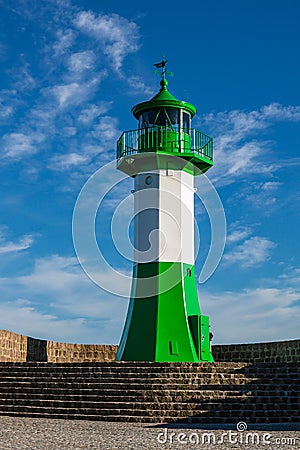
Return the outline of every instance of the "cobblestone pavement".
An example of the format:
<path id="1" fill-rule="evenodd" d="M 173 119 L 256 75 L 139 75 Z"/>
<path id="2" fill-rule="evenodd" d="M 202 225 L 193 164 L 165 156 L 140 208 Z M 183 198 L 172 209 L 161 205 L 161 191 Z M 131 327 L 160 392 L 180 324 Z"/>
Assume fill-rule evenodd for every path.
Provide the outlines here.
<path id="1" fill-rule="evenodd" d="M 300 450 L 300 424 L 252 425 L 248 424 L 248 430 L 237 432 L 236 425 L 229 426 L 217 425 L 203 427 L 187 425 L 173 426 L 146 424 L 136 424 L 105 422 L 80 421 L 56 419 L 18 418 L 0 416 L 0 449 L 27 450 L 76 450 L 82 449 L 125 450 L 186 449 L 219 449 L 226 450 L 233 449 L 262 450 L 285 449 Z"/>

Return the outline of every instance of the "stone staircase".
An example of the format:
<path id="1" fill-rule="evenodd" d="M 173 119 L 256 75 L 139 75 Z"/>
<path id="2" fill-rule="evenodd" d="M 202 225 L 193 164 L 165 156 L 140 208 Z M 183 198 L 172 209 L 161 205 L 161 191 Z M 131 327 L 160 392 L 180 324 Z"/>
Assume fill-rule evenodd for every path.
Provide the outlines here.
<path id="1" fill-rule="evenodd" d="M 28 363 L 0 363 L 0 415 L 116 421 L 165 423 L 170 422 L 201 423 L 236 423 L 242 420 L 249 423 L 288 422 L 299 422 L 299 375 L 300 369 L 296 363 L 186 363 L 113 362 L 109 363 Z"/>

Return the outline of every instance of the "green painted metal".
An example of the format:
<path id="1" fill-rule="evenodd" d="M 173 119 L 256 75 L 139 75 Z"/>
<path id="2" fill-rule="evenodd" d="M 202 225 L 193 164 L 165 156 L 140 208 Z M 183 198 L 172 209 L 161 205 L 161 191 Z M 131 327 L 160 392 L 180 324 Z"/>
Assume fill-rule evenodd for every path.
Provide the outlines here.
<path id="1" fill-rule="evenodd" d="M 153 113 L 157 112 L 157 116 L 162 113 L 168 118 L 168 112 L 178 110 L 181 114 L 180 123 L 173 126 L 170 119 L 168 124 L 164 126 L 155 125 L 144 127 L 140 127 L 136 130 L 125 131 L 118 140 L 117 147 L 117 168 L 125 172 L 131 176 L 135 175 L 131 162 L 129 168 L 126 158 L 130 155 L 130 159 L 135 158 L 141 153 L 145 154 L 151 152 L 169 154 L 179 156 L 184 159 L 193 164 L 197 170 L 193 175 L 199 175 L 207 171 L 213 164 L 213 139 L 197 130 L 189 127 L 184 128 L 182 121 L 183 113 L 187 114 L 191 120 L 196 112 L 195 106 L 187 102 L 177 100 L 167 89 L 168 81 L 164 78 L 160 81 L 161 87 L 160 91 L 151 100 L 144 102 L 138 104 L 132 108 L 132 112 L 136 119 L 140 119 L 146 113 Z M 190 167 L 181 169 L 190 172 Z"/>
<path id="2" fill-rule="evenodd" d="M 167 79 L 163 79 L 160 83 L 161 87 L 160 91 L 150 100 L 145 102 L 140 103 L 134 106 L 131 111 L 135 118 L 138 120 L 140 115 L 144 112 L 159 108 L 169 108 L 182 109 L 187 112 L 191 114 L 191 118 L 195 115 L 197 110 L 195 106 L 187 102 L 176 99 L 167 89 L 168 83 Z"/>
<path id="3" fill-rule="evenodd" d="M 131 298 L 125 325 L 117 354 L 116 360 L 132 360 L 166 362 L 190 362 L 213 361 L 213 357 L 209 349 L 209 317 L 201 315 L 198 299 L 194 267 L 184 263 L 160 262 L 137 264 L 134 269 Z M 157 295 L 152 297 L 138 298 L 144 288 L 144 278 L 153 277 L 153 283 L 156 283 Z"/>
<path id="4" fill-rule="evenodd" d="M 183 362 L 213 362 L 213 357 L 210 349 L 209 328 L 209 317 L 201 314 L 198 298 L 194 267 L 183 262 L 169 262 L 155 261 L 147 263 L 139 263 L 134 266 L 131 294 L 126 320 L 117 354 L 115 360 L 134 361 Z M 197 113 L 194 105 L 176 99 L 167 89 L 168 83 L 165 77 L 165 68 L 166 62 L 163 56 L 163 61 L 155 66 L 163 69 L 160 91 L 149 101 L 140 103 L 132 108 L 133 116 L 142 123 L 152 114 L 152 124 L 148 126 L 140 126 L 138 130 L 125 131 L 117 142 L 117 168 L 133 177 L 138 173 L 158 169 L 170 169 L 183 170 L 196 176 L 207 171 L 213 164 L 213 147 L 212 138 L 190 127 L 190 123 L 184 127 L 184 118 L 190 120 Z M 173 124 L 169 116 L 174 110 L 179 112 L 180 121 Z M 150 297 L 146 295 L 146 286 L 150 278 L 154 294 Z M 166 126 L 160 126 L 156 121 L 161 113 L 166 121 Z"/>
<path id="5" fill-rule="evenodd" d="M 199 170 L 195 175 L 206 172 L 213 164 L 213 142 L 212 138 L 193 128 L 187 133 L 182 129 L 175 131 L 170 130 L 169 127 L 156 126 L 146 128 L 133 130 L 123 132 L 117 143 L 117 168 L 131 175 L 132 163 L 126 172 L 127 161 L 125 157 L 135 158 L 139 154 L 146 154 L 150 152 L 160 154 L 168 154 L 178 156 L 194 164 Z M 165 168 L 162 166 L 156 168 Z M 148 166 L 146 170 L 150 170 Z"/>

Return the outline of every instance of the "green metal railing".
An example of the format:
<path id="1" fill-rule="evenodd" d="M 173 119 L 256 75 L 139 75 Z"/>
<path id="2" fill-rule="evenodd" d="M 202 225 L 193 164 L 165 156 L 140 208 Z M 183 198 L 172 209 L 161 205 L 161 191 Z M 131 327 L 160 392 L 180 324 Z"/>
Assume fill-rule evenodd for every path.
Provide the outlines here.
<path id="1" fill-rule="evenodd" d="M 160 152 L 177 153 L 179 157 L 181 152 L 205 158 L 211 161 L 213 160 L 213 139 L 206 135 L 195 129 L 191 129 L 189 133 L 186 133 L 186 130 L 171 130 L 167 127 L 160 127 L 156 126 L 142 129 L 126 131 L 122 133 L 117 143 L 117 160 L 125 156 L 145 152 Z"/>

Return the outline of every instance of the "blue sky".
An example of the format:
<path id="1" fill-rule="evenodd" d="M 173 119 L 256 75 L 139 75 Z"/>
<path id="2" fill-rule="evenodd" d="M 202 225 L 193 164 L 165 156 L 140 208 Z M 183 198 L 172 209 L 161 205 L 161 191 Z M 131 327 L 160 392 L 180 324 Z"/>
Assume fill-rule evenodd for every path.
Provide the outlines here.
<path id="1" fill-rule="evenodd" d="M 192 125 L 215 139 L 214 166 L 207 174 L 221 198 L 227 219 L 227 243 L 221 263 L 210 279 L 198 286 L 202 312 L 210 315 L 216 343 L 253 342 L 299 338 L 300 281 L 299 240 L 299 125 L 300 119 L 299 76 L 299 31 L 300 5 L 296 0 L 276 1 L 191 1 L 186 5 L 167 0 L 146 2 L 43 0 L 38 2 L 15 0 L 11 2 L 0 1 L 0 59 L 1 69 L 0 104 L 1 143 L 0 264 L 0 298 L 1 328 L 45 339 L 87 343 L 118 343 L 122 329 L 128 300 L 110 294 L 96 286 L 85 274 L 77 260 L 72 239 L 72 214 L 78 194 L 91 175 L 114 159 L 116 142 L 122 131 L 137 128 L 136 122 L 130 113 L 131 106 L 156 94 L 159 79 L 153 72 L 153 65 L 165 53 L 175 77 L 168 79 L 172 95 L 197 105 L 198 111 Z M 111 217 L 118 204 L 130 194 L 131 179 L 125 180 L 109 192 L 98 217 L 97 239 L 112 267 L 130 275 L 131 263 L 114 252 L 109 233 Z M 196 213 L 201 236 L 201 246 L 195 270 L 199 276 L 209 247 L 210 229 L 208 218 L 200 202 L 196 200 Z M 115 177 L 111 169 L 107 176 Z M 104 278 L 112 275 L 103 271 Z"/>

